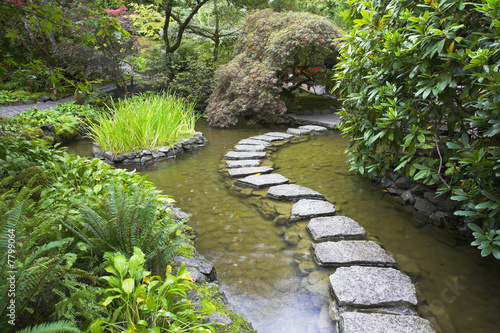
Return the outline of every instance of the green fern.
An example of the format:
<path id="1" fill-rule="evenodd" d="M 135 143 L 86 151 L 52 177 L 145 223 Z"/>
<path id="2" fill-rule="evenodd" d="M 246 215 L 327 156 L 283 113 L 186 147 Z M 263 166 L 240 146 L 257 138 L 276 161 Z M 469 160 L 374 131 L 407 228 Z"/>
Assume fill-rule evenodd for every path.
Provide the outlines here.
<path id="1" fill-rule="evenodd" d="M 76 206 L 81 215 L 81 219 L 77 221 L 64 220 L 64 225 L 85 243 L 102 253 L 109 251 L 117 251 L 129 257 L 133 254 L 134 247 L 140 247 L 146 255 L 147 261 L 159 255 L 166 256 L 171 255 L 175 249 L 183 242 L 176 239 L 177 233 L 186 221 L 177 222 L 169 215 L 158 218 L 159 205 L 156 191 L 134 186 L 126 188 L 121 183 L 113 182 L 105 187 L 107 193 L 97 207 L 91 207 L 84 202 L 75 202 Z"/>
<path id="2" fill-rule="evenodd" d="M 78 333 L 81 332 L 73 323 L 66 321 L 60 321 L 56 322 L 48 323 L 43 323 L 32 327 L 28 327 L 16 332 L 19 333 L 51 333 L 70 332 L 74 332 Z"/>

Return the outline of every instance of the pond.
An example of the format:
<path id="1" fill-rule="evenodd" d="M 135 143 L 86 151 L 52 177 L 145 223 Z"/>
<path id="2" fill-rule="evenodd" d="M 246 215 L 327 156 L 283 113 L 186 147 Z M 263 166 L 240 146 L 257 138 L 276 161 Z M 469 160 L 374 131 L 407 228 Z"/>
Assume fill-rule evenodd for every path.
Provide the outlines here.
<path id="1" fill-rule="evenodd" d="M 306 221 L 279 227 L 261 216 L 250 200 L 225 187 L 228 177 L 218 172 L 222 156 L 240 140 L 270 131 L 285 131 L 287 128 L 269 128 L 241 125 L 228 129 L 210 128 L 202 118 L 197 124 L 197 130 L 203 132 L 208 141 L 207 145 L 195 152 L 185 154 L 173 159 L 137 168 L 139 172 L 148 174 L 148 179 L 177 201 L 177 206 L 192 215 L 189 224 L 200 233 L 196 245 L 199 252 L 215 264 L 220 285 L 231 302 L 238 306 L 259 333 L 277 332 L 304 333 L 335 332 L 328 314 L 329 295 L 327 278 L 334 270 L 304 264 L 303 258 L 309 256 L 310 239 L 305 230 Z M 446 333 L 499 332 L 500 286 L 500 263 L 492 258 L 481 258 L 478 251 L 468 245 L 468 241 L 453 238 L 450 232 L 424 222 L 373 183 L 348 171 L 345 152 L 347 141 L 337 133 L 313 137 L 280 147 L 273 155 L 276 171 L 292 182 L 320 192 L 337 207 L 337 214 L 351 217 L 367 230 L 368 239 L 375 240 L 396 257 L 399 269 L 409 275 L 416 285 L 419 301 L 419 312 Z M 90 145 L 79 144 L 69 147 L 70 152 L 89 156 Z M 290 241 L 294 236 L 298 241 Z"/>

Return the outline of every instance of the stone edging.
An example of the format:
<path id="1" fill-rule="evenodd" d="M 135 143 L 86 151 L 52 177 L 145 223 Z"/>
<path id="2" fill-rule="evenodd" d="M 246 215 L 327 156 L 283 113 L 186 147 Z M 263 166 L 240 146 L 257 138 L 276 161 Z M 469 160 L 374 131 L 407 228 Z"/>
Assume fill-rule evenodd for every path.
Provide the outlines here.
<path id="1" fill-rule="evenodd" d="M 276 142 L 284 143 L 309 134 L 328 131 L 325 127 L 310 125 L 287 129 L 287 133 L 271 132 L 239 141 L 233 150 L 224 155 L 225 165 L 221 165 L 221 172 L 232 179 L 225 185 L 249 197 L 255 191 L 261 191 L 260 197 L 254 200 L 263 201 L 264 195 L 273 202 L 277 200 L 296 202 L 289 213 L 282 208 L 271 208 L 272 212 L 279 215 L 273 220 L 277 224 L 286 225 L 295 221 L 310 220 L 307 229 L 312 239 L 311 246 L 314 259 L 317 265 L 333 267 L 337 270 L 329 276 L 332 298 L 331 313 L 340 333 L 382 332 L 435 333 L 434 328 L 429 321 L 418 316 L 416 311 L 417 301 L 416 290 L 409 277 L 395 268 L 396 260 L 379 245 L 372 241 L 362 240 L 367 236 L 364 230 L 356 221 L 344 216 L 335 216 L 335 206 L 327 201 L 324 196 L 313 190 L 290 183 L 287 178 L 279 174 L 273 173 L 272 165 L 261 165 L 267 154 L 264 150 L 277 147 Z M 262 213 L 267 216 L 272 214 Z"/>
<path id="2" fill-rule="evenodd" d="M 193 150 L 201 146 L 205 145 L 208 140 L 204 137 L 202 133 L 197 133 L 190 137 L 182 140 L 170 147 L 162 147 L 152 150 L 143 150 L 139 152 L 134 152 L 115 155 L 110 151 L 103 151 L 97 143 L 93 142 L 92 152 L 95 158 L 106 160 L 113 163 L 134 164 L 145 164 L 169 158 L 174 158 L 178 155 L 186 151 Z"/>

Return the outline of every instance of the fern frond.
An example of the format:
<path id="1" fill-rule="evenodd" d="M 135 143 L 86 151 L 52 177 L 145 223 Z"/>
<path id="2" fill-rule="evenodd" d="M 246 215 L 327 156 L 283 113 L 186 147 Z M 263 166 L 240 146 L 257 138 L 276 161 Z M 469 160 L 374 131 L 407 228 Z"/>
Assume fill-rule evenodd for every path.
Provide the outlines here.
<path id="1" fill-rule="evenodd" d="M 80 331 L 75 325 L 68 321 L 60 321 L 56 322 L 48 323 L 43 323 L 32 327 L 28 327 L 16 332 L 19 333 L 53 333 L 68 332 L 72 332 L 79 333 Z"/>

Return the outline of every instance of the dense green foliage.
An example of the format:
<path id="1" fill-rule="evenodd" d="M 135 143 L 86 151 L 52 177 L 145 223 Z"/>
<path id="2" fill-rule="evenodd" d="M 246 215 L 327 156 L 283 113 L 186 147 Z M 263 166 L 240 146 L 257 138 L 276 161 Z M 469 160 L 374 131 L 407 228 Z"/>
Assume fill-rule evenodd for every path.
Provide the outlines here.
<path id="1" fill-rule="evenodd" d="M 171 145 L 182 139 L 194 135 L 194 125 L 197 118 L 193 111 L 195 103 L 189 103 L 183 98 L 167 94 L 141 94 L 124 100 L 114 105 L 112 113 L 98 118 L 96 123 L 90 123 L 91 138 L 96 142 L 106 151 L 111 151 L 116 154 L 152 149 Z"/>
<path id="2" fill-rule="evenodd" d="M 454 214 L 465 217 L 476 239 L 471 245 L 479 246 L 484 257 L 491 253 L 500 260 L 500 153 L 499 144 L 500 122 L 500 101 L 498 93 L 500 85 L 500 0 L 489 0 L 468 2 L 451 0 L 431 1 L 352 1 L 347 19 L 355 26 L 342 39 L 341 59 L 335 77 L 339 93 L 345 100 L 341 126 L 345 134 L 352 137 L 350 148 L 352 169 L 362 174 L 377 175 L 392 169 L 400 173 L 405 173 L 414 180 L 435 187 L 437 195 L 451 195 L 451 199 L 463 202 L 462 209 Z"/>
<path id="3" fill-rule="evenodd" d="M 234 57 L 232 61 L 219 67 L 215 76 L 216 84 L 206 109 L 210 125 L 225 126 L 236 123 L 240 115 L 252 116 L 254 121 L 277 121 L 280 115 L 286 112 L 285 103 L 280 99 L 284 89 L 285 80 L 297 81 L 296 86 L 306 82 L 312 81 L 312 77 L 300 76 L 303 68 L 309 70 L 314 67 L 322 66 L 326 56 L 334 51 L 335 45 L 332 40 L 338 36 L 337 29 L 328 19 L 307 13 L 277 13 L 271 10 L 262 10 L 254 13 L 246 18 L 239 38 L 235 45 Z"/>

